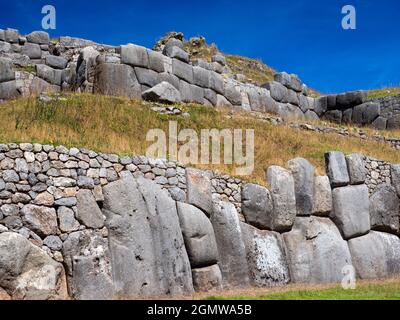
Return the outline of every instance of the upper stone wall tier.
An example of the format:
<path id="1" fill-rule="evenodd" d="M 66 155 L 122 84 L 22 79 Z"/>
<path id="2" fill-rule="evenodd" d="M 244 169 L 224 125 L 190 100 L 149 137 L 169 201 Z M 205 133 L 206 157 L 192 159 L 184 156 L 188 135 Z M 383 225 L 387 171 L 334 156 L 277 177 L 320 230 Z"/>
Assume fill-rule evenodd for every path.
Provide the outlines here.
<path id="1" fill-rule="evenodd" d="M 371 125 L 378 129 L 392 129 L 400 127 L 400 117 L 397 98 L 366 103 L 366 93 L 362 91 L 351 92 L 314 98 L 308 96 L 308 89 L 297 76 L 284 72 L 276 74 L 274 80 L 260 87 L 247 83 L 240 82 L 230 77 L 225 59 L 221 54 L 215 55 L 210 63 L 200 59 L 191 62 L 180 38 L 171 38 L 162 46 L 161 51 L 155 51 L 133 44 L 118 46 L 101 45 L 88 40 L 61 36 L 57 41 L 50 41 L 48 33 L 40 31 L 33 32 L 25 36 L 20 35 L 16 29 L 0 30 L 0 100 L 44 92 L 73 91 L 125 96 L 132 98 L 151 100 L 167 103 L 195 103 L 213 106 L 239 107 L 243 109 L 277 114 L 285 119 L 315 120 L 323 118 L 340 123 L 355 123 L 361 125 Z"/>

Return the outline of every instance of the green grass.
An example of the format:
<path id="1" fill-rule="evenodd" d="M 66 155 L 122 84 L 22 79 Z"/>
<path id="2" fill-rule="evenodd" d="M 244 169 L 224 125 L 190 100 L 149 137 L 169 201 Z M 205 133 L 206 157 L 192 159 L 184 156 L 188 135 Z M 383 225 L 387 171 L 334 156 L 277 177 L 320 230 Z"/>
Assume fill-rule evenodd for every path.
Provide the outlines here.
<path id="1" fill-rule="evenodd" d="M 15 69 L 18 71 L 31 73 L 35 75 L 36 75 L 36 67 L 34 66 L 20 66 Z"/>
<path id="2" fill-rule="evenodd" d="M 370 90 L 368 93 L 368 99 L 372 100 L 375 99 L 383 98 L 385 97 L 399 95 L 400 93 L 400 87 L 396 87 L 394 88 L 386 88 L 382 89 Z"/>
<path id="3" fill-rule="evenodd" d="M 251 296 L 241 295 L 229 297 L 217 296 L 208 297 L 207 300 L 400 300 L 400 282 L 395 283 L 375 284 L 368 284 L 360 285 L 354 290 L 345 290 L 340 286 L 332 288 L 324 289 L 298 290 L 260 295 Z"/>

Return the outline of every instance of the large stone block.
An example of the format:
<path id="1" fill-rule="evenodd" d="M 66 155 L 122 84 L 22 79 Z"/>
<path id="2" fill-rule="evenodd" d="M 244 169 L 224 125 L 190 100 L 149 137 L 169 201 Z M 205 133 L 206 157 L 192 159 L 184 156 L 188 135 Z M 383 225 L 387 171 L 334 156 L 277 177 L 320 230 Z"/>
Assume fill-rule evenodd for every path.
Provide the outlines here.
<path id="1" fill-rule="evenodd" d="M 224 95 L 231 104 L 236 106 L 240 106 L 242 103 L 242 97 L 240 92 L 239 92 L 234 84 L 227 82 L 224 89 Z"/>
<path id="2" fill-rule="evenodd" d="M 339 124 L 341 124 L 343 119 L 343 112 L 340 110 L 329 110 L 331 111 L 327 111 L 324 115 L 324 118 L 329 121 Z"/>
<path id="3" fill-rule="evenodd" d="M 222 95 L 224 95 L 224 84 L 222 76 L 212 71 L 211 71 L 209 75 L 210 76 L 209 80 L 209 84 L 210 88 L 211 89 L 218 93 Z"/>
<path id="4" fill-rule="evenodd" d="M 291 172 L 294 179 L 295 191 L 296 199 L 297 215 L 302 216 L 310 216 L 312 212 L 314 193 L 314 184 L 315 168 L 310 162 L 305 159 L 301 158 L 296 158 L 288 162 L 288 167 Z"/>
<path id="5" fill-rule="evenodd" d="M 194 83 L 196 85 L 205 88 L 209 88 L 210 86 L 210 71 L 207 70 L 203 68 L 194 66 L 196 67 L 193 67 Z"/>
<path id="6" fill-rule="evenodd" d="M 327 96 L 321 96 L 323 97 L 318 97 L 315 101 L 314 110 L 317 114 L 320 117 L 325 114 L 328 109 L 328 100 Z"/>
<path id="7" fill-rule="evenodd" d="M 147 49 L 149 50 L 147 50 L 149 62 L 149 68 L 159 73 L 161 73 L 165 71 L 164 62 L 164 56 L 159 52 Z"/>
<path id="8" fill-rule="evenodd" d="M 285 87 L 281 84 L 277 82 L 274 81 L 272 82 L 267 83 L 266 87 L 270 92 L 272 98 L 276 101 L 285 103 L 288 102 L 287 96 L 288 96 L 287 88 Z"/>
<path id="9" fill-rule="evenodd" d="M 12 61 L 9 59 L 4 58 L 0 58 L 0 83 L 3 82 L 15 80 L 15 73 L 13 69 Z"/>
<path id="10" fill-rule="evenodd" d="M 138 82 L 133 68 L 127 65 L 120 64 L 102 63 L 104 64 L 99 64 L 96 68 L 95 82 L 94 87 L 94 92 L 103 94 L 108 95 L 121 96 L 125 96 L 131 98 L 139 98 L 141 95 L 141 90 L 140 85 Z"/>
<path id="11" fill-rule="evenodd" d="M 64 58 L 59 56 L 49 55 L 48 54 L 45 59 L 47 65 L 55 69 L 65 69 L 67 66 L 68 61 Z"/>
<path id="12" fill-rule="evenodd" d="M 21 52 L 22 54 L 27 56 L 31 59 L 41 59 L 42 55 L 40 45 L 31 43 L 26 43 L 23 47 L 22 45 Z"/>
<path id="13" fill-rule="evenodd" d="M 22 207 L 21 212 L 22 218 L 24 222 L 30 229 L 36 233 L 41 236 L 46 236 L 54 234 L 57 234 L 57 217 L 55 209 L 36 205 L 29 204 Z"/>
<path id="14" fill-rule="evenodd" d="M 271 219 L 273 215 L 273 204 L 271 195 L 268 189 L 259 185 L 253 184 L 245 184 L 242 188 L 242 194 L 241 192 L 242 202 L 242 212 L 245 217 L 247 223 L 261 229 L 267 229 L 272 227 L 272 223 Z"/>
<path id="15" fill-rule="evenodd" d="M 16 233 L 0 233 L 0 287 L 6 290 L 13 299 L 40 300 L 68 299 L 67 287 L 65 280 L 65 274 L 63 266 L 55 261 L 41 249 L 33 244 L 23 236 Z"/>
<path id="16" fill-rule="evenodd" d="M 112 273 L 110 261 L 110 256 L 107 239 L 103 238 L 100 231 L 89 230 L 85 230 L 71 233 L 63 244 L 63 256 L 67 271 L 70 295 L 75 299 L 82 300 L 99 300 L 112 299 L 114 296 L 114 290 L 112 278 Z"/>
<path id="17" fill-rule="evenodd" d="M 394 115 L 387 120 L 387 129 L 390 130 L 395 129 L 399 129 L 400 127 L 400 114 L 396 115 Z"/>
<path id="18" fill-rule="evenodd" d="M 350 92 L 347 92 L 336 96 L 336 108 L 339 109 L 347 109 L 347 108 L 356 106 L 364 103 L 367 97 L 367 92 L 363 91 L 354 91 Z"/>
<path id="19" fill-rule="evenodd" d="M 213 212 L 213 206 L 211 186 L 211 181 L 209 173 L 201 170 L 190 168 L 186 168 L 187 197 L 187 202 L 199 208 L 209 215 Z"/>
<path id="20" fill-rule="evenodd" d="M 202 268 L 197 268 L 192 270 L 193 284 L 194 288 L 196 292 L 207 292 L 222 289 L 222 277 L 220 269 L 218 265 L 213 265 L 213 266 Z"/>
<path id="21" fill-rule="evenodd" d="M 289 266 L 291 281 L 295 283 L 330 283 L 341 282 L 343 278 L 342 271 L 344 267 L 352 264 L 352 258 L 350 254 L 347 242 L 343 240 L 336 226 L 329 218 L 311 217 L 297 217 L 293 230 L 283 235 L 287 250 L 287 257 Z"/>
<path id="22" fill-rule="evenodd" d="M 356 237 L 361 236 L 369 232 L 370 228 L 369 202 L 369 195 L 367 185 L 359 185 L 357 186 L 351 186 L 333 189 L 333 210 L 330 215 L 333 221 L 335 222 L 342 234 L 343 238 L 347 240 Z"/>
<path id="23" fill-rule="evenodd" d="M 364 236 L 353 239 L 348 242 L 351 253 L 354 266 L 358 277 L 362 279 L 378 279 L 393 275 L 398 275 L 400 272 L 400 240 L 397 236 L 379 232 L 371 231 L 370 233 Z"/>
<path id="24" fill-rule="evenodd" d="M 190 65 L 181 61 L 176 59 L 172 59 L 172 73 L 182 80 L 184 80 L 190 84 L 194 83 L 193 71 L 193 67 Z"/>
<path id="25" fill-rule="evenodd" d="M 164 54 L 169 57 L 175 59 L 177 59 L 186 63 L 189 63 L 189 54 L 182 49 L 176 46 L 166 46 L 163 51 Z"/>
<path id="26" fill-rule="evenodd" d="M 142 85 L 148 86 L 149 87 L 153 87 L 159 83 L 159 78 L 158 73 L 153 70 L 145 68 L 135 67 L 135 71 L 138 82 Z"/>
<path id="27" fill-rule="evenodd" d="M 12 80 L 14 81 L 9 81 L 0 83 L 0 99 L 10 99 L 19 96 L 19 93 L 16 86 L 16 81 Z"/>
<path id="28" fill-rule="evenodd" d="M 218 262 L 218 252 L 213 228 L 211 222 L 202 211 L 191 205 L 178 202 L 177 207 L 180 224 L 189 258 L 192 268 L 199 268 L 209 266 Z"/>
<path id="29" fill-rule="evenodd" d="M 45 45 L 49 44 L 50 40 L 49 34 L 47 32 L 41 31 L 34 31 L 27 35 L 26 36 L 27 41 L 32 43 Z"/>
<path id="30" fill-rule="evenodd" d="M 292 227 L 297 213 L 296 206 L 294 180 L 292 174 L 286 169 L 276 166 L 270 166 L 267 171 L 267 181 L 270 187 L 273 203 L 273 208 L 272 225 L 271 230 L 280 232 L 289 231 Z"/>
<path id="31" fill-rule="evenodd" d="M 312 214 L 319 216 L 328 216 L 332 210 L 332 192 L 329 179 L 327 176 L 316 176 L 314 182 L 314 188 L 313 207 Z"/>
<path id="32" fill-rule="evenodd" d="M 143 178 L 136 180 L 131 177 L 126 177 L 120 180 L 110 183 L 103 188 L 104 200 L 103 211 L 107 218 L 106 225 L 109 231 L 109 248 L 110 252 L 114 286 L 116 294 L 130 296 L 145 296 L 169 294 L 175 295 L 193 293 L 193 288 L 190 265 L 183 238 L 175 203 L 169 196 L 167 192 L 154 182 Z"/>
<path id="33" fill-rule="evenodd" d="M 160 73 L 159 76 L 160 83 L 164 81 L 167 82 L 172 85 L 179 91 L 180 82 L 179 78 L 172 74 L 167 72 L 162 72 L 164 73 Z"/>
<path id="34" fill-rule="evenodd" d="M 150 101 L 154 101 L 164 103 L 176 103 L 181 101 L 181 97 L 180 93 L 173 85 L 169 83 L 164 81 L 150 89 L 146 91 L 142 94 L 143 99 Z"/>
<path id="35" fill-rule="evenodd" d="M 350 178 L 348 172 L 346 160 L 344 154 L 341 152 L 332 151 L 334 152 L 329 152 L 325 154 L 326 171 L 331 183 L 332 187 L 338 187 L 348 185 L 350 182 Z"/>
<path id="36" fill-rule="evenodd" d="M 381 111 L 380 108 L 380 104 L 378 103 L 368 102 L 363 104 L 355 106 L 353 109 L 352 116 L 352 122 L 355 123 L 362 125 L 371 124 L 375 119 L 379 117 Z"/>
<path id="37" fill-rule="evenodd" d="M 249 273 L 244 242 L 240 225 L 238 214 L 235 207 L 232 203 L 222 201 L 214 204 L 214 210 L 211 216 L 211 220 L 215 234 L 219 257 L 219 264 L 222 274 L 224 288 L 245 287 L 249 285 Z"/>
<path id="38" fill-rule="evenodd" d="M 145 47 L 140 46 L 132 44 L 127 44 L 129 45 L 125 45 L 121 46 L 121 63 L 131 65 L 129 66 L 148 68 L 149 66 L 149 60 L 147 50 Z"/>
<path id="39" fill-rule="evenodd" d="M 360 154 L 353 154 L 346 156 L 346 161 L 350 180 L 350 184 L 354 185 L 358 184 L 362 184 L 365 182 L 366 178 L 366 170 L 364 160 L 364 156 Z"/>
<path id="40" fill-rule="evenodd" d="M 63 71 L 54 69 L 46 65 L 42 64 L 37 64 L 36 67 L 37 76 L 42 79 L 51 84 L 56 85 L 61 85 L 61 82 L 62 72 Z"/>
<path id="41" fill-rule="evenodd" d="M 77 207 L 76 218 L 83 224 L 87 227 L 95 229 L 102 228 L 104 225 L 104 220 L 103 215 L 91 191 L 84 189 L 80 189 L 76 196 L 77 198 Z"/>
<path id="42" fill-rule="evenodd" d="M 284 285 L 288 283 L 290 279 L 288 266 L 285 251 L 285 245 L 280 234 L 269 231 L 261 231 L 242 222 L 241 227 L 243 233 L 243 237 L 246 249 L 251 281 L 256 286 L 273 286 Z"/>
<path id="43" fill-rule="evenodd" d="M 5 41 L 11 43 L 18 43 L 19 39 L 19 34 L 18 30 L 9 28 L 7 28 L 4 32 L 5 37 Z"/>
<path id="44" fill-rule="evenodd" d="M 400 164 L 396 164 L 398 165 L 392 165 L 391 168 L 392 184 L 396 189 L 398 195 L 400 198 Z"/>
<path id="45" fill-rule="evenodd" d="M 377 189 L 370 199 L 370 210 L 371 228 L 374 230 L 397 234 L 399 234 L 400 230 L 399 221 L 400 223 L 400 202 L 396 190 L 393 186 L 387 185 L 383 185 Z"/>
<path id="46" fill-rule="evenodd" d="M 0 53 L 9 53 L 11 50 L 12 49 L 11 44 L 7 43 L 9 42 L 0 41 Z"/>

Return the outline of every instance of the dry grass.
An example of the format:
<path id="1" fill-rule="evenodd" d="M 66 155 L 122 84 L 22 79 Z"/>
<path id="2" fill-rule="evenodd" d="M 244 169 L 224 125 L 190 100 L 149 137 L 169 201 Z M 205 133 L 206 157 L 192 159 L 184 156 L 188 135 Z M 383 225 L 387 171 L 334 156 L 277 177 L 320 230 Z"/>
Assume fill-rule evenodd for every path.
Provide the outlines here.
<path id="1" fill-rule="evenodd" d="M 120 154 L 143 154 L 151 143 L 146 141 L 146 133 L 153 128 L 159 128 L 167 132 L 169 120 L 177 120 L 179 129 L 192 128 L 199 133 L 201 129 L 255 129 L 255 170 L 251 176 L 241 177 L 245 180 L 264 184 L 264 172 L 269 165 L 285 165 L 289 159 L 300 156 L 310 160 L 317 168 L 321 175 L 324 171 L 324 153 L 331 150 L 340 150 L 346 153 L 358 152 L 394 163 L 400 163 L 400 153 L 386 144 L 342 137 L 335 134 L 320 134 L 292 129 L 285 126 L 275 126 L 257 120 L 246 112 L 234 112 L 223 109 L 219 110 L 195 105 L 178 106 L 190 114 L 190 118 L 160 115 L 150 110 L 150 105 L 126 99 L 84 94 L 72 94 L 66 96 L 66 101 L 58 101 L 47 104 L 43 104 L 32 98 L 10 101 L 0 106 L 0 142 L 35 142 L 84 147 L 102 152 L 110 152 Z M 203 167 L 233 175 L 235 166 L 229 165 L 201 166 Z"/>
<path id="2" fill-rule="evenodd" d="M 393 88 L 385 88 L 373 90 L 370 90 L 368 93 L 368 98 L 372 100 L 373 99 L 383 98 L 385 97 L 399 95 L 400 93 L 400 87 L 395 87 Z"/>

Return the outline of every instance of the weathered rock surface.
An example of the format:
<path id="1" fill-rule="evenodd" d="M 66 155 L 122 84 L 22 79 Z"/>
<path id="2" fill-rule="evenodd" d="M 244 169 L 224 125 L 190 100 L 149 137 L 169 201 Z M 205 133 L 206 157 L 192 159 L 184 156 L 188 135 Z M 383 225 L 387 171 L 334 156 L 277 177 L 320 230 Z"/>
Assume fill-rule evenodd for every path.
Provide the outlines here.
<path id="1" fill-rule="evenodd" d="M 213 265 L 208 267 L 202 268 L 197 268 L 192 270 L 193 284 L 194 288 L 196 292 L 207 292 L 215 290 L 222 290 L 222 277 L 220 269 L 218 265 Z"/>
<path id="2" fill-rule="evenodd" d="M 267 182 L 271 188 L 270 190 L 273 202 L 273 213 L 271 230 L 280 232 L 289 231 L 293 225 L 297 212 L 296 207 L 295 190 L 293 177 L 289 171 L 283 168 L 276 166 L 272 166 L 268 168 L 267 175 Z"/>
<path id="3" fill-rule="evenodd" d="M 329 216 L 329 214 L 332 210 L 332 192 L 329 179 L 327 176 L 315 176 L 314 187 L 313 207 L 312 214 L 319 216 Z"/>
<path id="4" fill-rule="evenodd" d="M 400 230 L 400 202 L 394 187 L 388 185 L 384 185 L 379 188 L 370 198 L 370 212 L 371 228 L 374 230 L 397 234 L 399 234 Z"/>
<path id="5" fill-rule="evenodd" d="M 68 297 L 65 280 L 65 273 L 62 265 L 50 258 L 46 253 L 19 234 L 6 232 L 0 234 L 0 286 L 14 299 L 40 300 L 57 299 L 65 299 Z"/>
<path id="6" fill-rule="evenodd" d="M 144 92 L 143 91 L 142 97 L 146 100 L 159 102 L 164 103 L 176 103 L 182 100 L 181 99 L 180 93 L 174 86 L 167 82 L 164 81 L 159 84 Z"/>
<path id="7" fill-rule="evenodd" d="M 296 158 L 288 162 L 288 167 L 291 172 L 294 179 L 297 213 L 298 216 L 310 216 L 312 212 L 313 201 L 314 195 L 314 183 L 315 167 L 310 164 L 306 159 L 300 158 Z"/>
<path id="8" fill-rule="evenodd" d="M 106 224 L 109 230 L 109 244 L 114 286 L 116 293 L 122 295 L 135 296 L 139 295 L 144 296 L 166 294 L 185 294 L 193 292 L 193 288 L 190 265 L 178 219 L 175 202 L 153 182 L 140 178 L 136 181 L 132 178 L 124 178 L 124 179 L 111 183 L 103 188 L 104 198 L 103 210 L 107 218 Z"/>
<path id="9" fill-rule="evenodd" d="M 253 184 L 247 184 L 242 187 L 242 211 L 248 223 L 258 228 L 263 229 L 267 229 L 272 227 L 273 205 L 272 198 L 269 190 L 261 186 Z"/>
<path id="10" fill-rule="evenodd" d="M 362 184 L 365 183 L 366 177 L 366 172 L 364 160 L 364 156 L 360 154 L 353 154 L 346 156 L 346 161 L 350 180 L 350 184 L 354 185 L 358 184 Z"/>
<path id="11" fill-rule="evenodd" d="M 209 216 L 213 210 L 213 205 L 211 189 L 211 181 L 208 173 L 203 171 L 191 168 L 187 168 L 186 171 L 187 193 L 187 202 L 199 208 L 204 211 Z"/>
<path id="12" fill-rule="evenodd" d="M 213 228 L 211 222 L 203 212 L 195 207 L 187 204 L 178 202 L 177 207 L 180 224 L 186 248 L 192 268 L 197 268 L 206 267 L 217 263 L 218 259 L 218 251 Z"/>
<path id="13" fill-rule="evenodd" d="M 211 216 L 211 220 L 213 227 L 217 244 L 219 257 L 218 263 L 221 270 L 224 288 L 229 288 L 245 286 L 249 285 L 249 272 L 244 242 L 237 211 L 232 203 L 224 202 L 218 202 L 214 204 L 214 210 Z"/>
<path id="14" fill-rule="evenodd" d="M 242 223 L 241 227 L 243 234 L 249 268 L 249 272 L 253 285 L 260 286 L 270 286 L 283 285 L 288 283 L 290 279 L 285 250 L 285 245 L 280 234 L 269 231 L 261 231 L 249 225 Z"/>
<path id="15" fill-rule="evenodd" d="M 325 154 L 326 170 L 332 186 L 333 188 L 347 185 L 350 181 L 350 179 L 347 168 L 346 160 L 344 154 L 340 152 L 330 152 Z"/>
<path id="16" fill-rule="evenodd" d="M 290 271 L 291 281 L 297 283 L 327 283 L 340 282 L 343 277 L 342 271 L 343 267 L 353 264 L 347 243 L 342 238 L 339 231 L 333 222 L 329 218 L 313 217 L 297 217 L 293 230 L 283 235 L 287 250 L 287 257 Z"/>
<path id="17" fill-rule="evenodd" d="M 41 206 L 31 205 L 33 204 L 28 204 L 23 207 L 21 211 L 22 218 L 26 225 L 30 227 L 33 231 L 42 236 L 46 236 L 57 233 L 57 217 L 55 209 Z"/>
<path id="18" fill-rule="evenodd" d="M 351 186 L 333 189 L 333 210 L 330 216 L 336 224 L 341 232 L 343 238 L 347 240 L 356 237 L 361 236 L 369 232 L 370 229 L 369 200 L 368 188 L 364 185 L 360 185 L 356 186 Z"/>
<path id="19" fill-rule="evenodd" d="M 76 217 L 81 223 L 90 228 L 98 229 L 104 227 L 104 220 L 103 215 L 99 207 L 96 202 L 92 193 L 90 190 L 82 189 L 77 194 L 77 210 Z"/>

